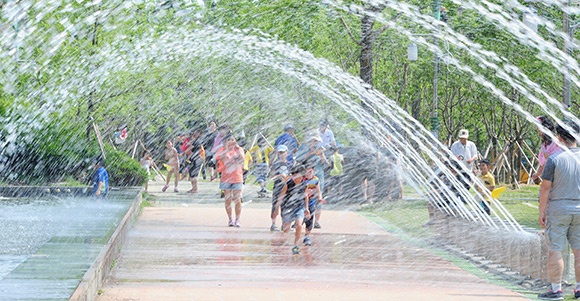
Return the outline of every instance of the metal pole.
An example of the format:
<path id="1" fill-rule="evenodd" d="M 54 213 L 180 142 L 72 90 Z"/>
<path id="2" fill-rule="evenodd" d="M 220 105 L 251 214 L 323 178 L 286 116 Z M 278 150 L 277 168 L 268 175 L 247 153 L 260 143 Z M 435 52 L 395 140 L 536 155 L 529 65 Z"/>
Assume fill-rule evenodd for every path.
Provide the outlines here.
<path id="1" fill-rule="evenodd" d="M 563 16 L 563 27 L 566 34 L 566 38 L 564 39 L 563 50 L 565 54 L 570 55 L 571 53 L 571 44 L 573 40 L 573 32 L 570 25 L 570 21 L 568 13 L 564 9 Z M 568 63 L 566 60 L 565 65 L 565 71 L 563 75 L 563 91 L 562 100 L 563 104 L 566 109 L 570 108 L 570 68 Z M 569 1 L 565 2 L 565 6 L 569 6 Z"/>
<path id="2" fill-rule="evenodd" d="M 439 125 L 438 116 L 438 88 L 439 66 L 439 59 L 438 54 L 436 49 L 434 55 L 434 67 L 433 90 L 433 110 L 431 120 L 431 124 L 432 132 L 436 139 L 438 139 L 438 129 Z M 434 16 L 437 21 L 441 20 L 440 9 L 440 0 L 434 0 L 433 7 L 434 12 Z M 437 24 L 433 38 L 433 42 L 438 49 L 439 43 L 437 36 L 439 26 Z"/>

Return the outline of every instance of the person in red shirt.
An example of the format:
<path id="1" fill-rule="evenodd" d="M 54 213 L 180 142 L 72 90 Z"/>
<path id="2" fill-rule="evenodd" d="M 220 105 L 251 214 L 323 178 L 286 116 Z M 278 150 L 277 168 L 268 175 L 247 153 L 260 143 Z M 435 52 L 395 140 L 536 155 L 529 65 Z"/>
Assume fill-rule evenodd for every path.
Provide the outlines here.
<path id="1" fill-rule="evenodd" d="M 217 150 L 215 156 L 217 168 L 221 175 L 219 188 L 224 192 L 225 202 L 225 209 L 229 219 L 228 226 L 233 227 L 240 227 L 240 219 L 242 206 L 241 201 L 241 197 L 243 186 L 243 168 L 245 156 L 244 151 L 237 143 L 235 137 L 230 133 L 223 138 L 224 143 L 222 147 Z M 232 201 L 235 205 L 235 223 L 232 217 Z"/>

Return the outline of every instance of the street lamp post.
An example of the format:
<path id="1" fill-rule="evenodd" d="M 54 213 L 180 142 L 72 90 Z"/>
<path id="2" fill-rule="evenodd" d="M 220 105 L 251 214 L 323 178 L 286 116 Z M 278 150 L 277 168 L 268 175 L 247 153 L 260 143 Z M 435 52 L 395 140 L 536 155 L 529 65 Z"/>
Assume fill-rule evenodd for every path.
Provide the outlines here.
<path id="1" fill-rule="evenodd" d="M 433 89 L 433 109 L 430 121 L 432 133 L 437 140 L 438 138 L 439 129 L 438 110 L 438 89 L 439 67 L 439 56 L 435 50 L 433 62 L 434 66 Z M 417 46 L 412 42 L 408 47 L 408 57 L 409 61 L 417 61 L 418 57 L 418 53 Z M 434 16 L 436 20 L 441 20 L 440 2 L 439 0 L 435 0 L 433 4 Z M 438 49 L 439 42 L 436 34 L 417 34 L 416 36 L 431 36 L 433 39 L 433 43 Z M 438 31 L 439 25 L 436 25 L 435 28 L 436 32 Z"/>
<path id="2" fill-rule="evenodd" d="M 434 67 L 433 90 L 433 111 L 431 119 L 431 126 L 434 137 L 438 139 L 439 128 L 438 111 L 438 88 L 439 66 L 439 57 L 436 50 L 434 53 Z M 433 4 L 434 16 L 437 21 L 441 20 L 440 4 L 440 0 L 435 0 Z M 436 33 L 433 36 L 433 42 L 437 50 L 439 43 Z M 435 27 L 437 33 L 439 29 L 439 25 L 437 23 Z"/>
<path id="3" fill-rule="evenodd" d="M 569 15 L 564 8 L 563 13 L 563 30 L 566 36 L 564 40 L 562 49 L 565 54 L 570 55 L 574 48 L 573 42 L 574 38 L 574 33 L 576 29 L 580 24 L 579 22 L 570 26 L 570 20 Z M 571 105 L 571 92 L 570 73 L 570 69 L 569 65 L 567 61 L 565 61 L 565 70 L 563 74 L 562 101 L 562 103 L 565 109 L 569 109 Z M 523 20 L 524 24 L 534 32 L 537 32 L 538 25 L 530 12 L 526 12 L 523 16 Z M 570 5 L 570 0 L 564 2 L 565 7 Z M 527 2 L 536 2 L 534 1 L 528 0 Z"/>
<path id="4" fill-rule="evenodd" d="M 563 18 L 563 27 L 566 34 L 567 39 L 564 39 L 563 51 L 568 55 L 572 54 L 573 46 L 574 32 L 579 25 L 580 27 L 580 23 L 570 25 L 570 19 L 568 13 L 564 9 Z M 563 97 L 562 101 L 565 108 L 569 109 L 571 105 L 570 76 L 570 68 L 567 60 L 565 63 L 566 67 L 566 71 L 563 75 Z M 565 5 L 569 5 L 569 0 Z"/>

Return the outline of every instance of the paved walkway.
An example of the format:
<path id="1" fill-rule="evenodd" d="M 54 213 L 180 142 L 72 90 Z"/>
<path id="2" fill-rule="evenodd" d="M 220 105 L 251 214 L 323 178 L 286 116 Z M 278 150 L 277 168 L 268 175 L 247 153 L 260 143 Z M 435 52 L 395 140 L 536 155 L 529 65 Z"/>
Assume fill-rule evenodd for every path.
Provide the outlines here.
<path id="1" fill-rule="evenodd" d="M 161 193 L 161 183 L 155 182 L 149 188 L 157 198 L 152 207 L 146 207 L 128 235 L 128 240 L 114 269 L 97 300 L 334 300 L 443 300 L 447 301 L 504 300 L 528 300 L 516 293 L 481 279 L 426 251 L 397 238 L 355 212 L 325 210 L 321 222 L 323 228 L 313 232 L 311 247 L 301 247 L 301 255 L 293 256 L 291 252 L 293 233 L 269 232 L 269 200 L 250 200 L 255 193 L 255 188 L 249 188 L 243 210 L 241 228 L 228 228 L 222 199 L 218 196 L 216 183 L 202 182 L 200 195 L 169 192 Z M 187 182 L 180 182 L 182 191 L 189 189 Z"/>

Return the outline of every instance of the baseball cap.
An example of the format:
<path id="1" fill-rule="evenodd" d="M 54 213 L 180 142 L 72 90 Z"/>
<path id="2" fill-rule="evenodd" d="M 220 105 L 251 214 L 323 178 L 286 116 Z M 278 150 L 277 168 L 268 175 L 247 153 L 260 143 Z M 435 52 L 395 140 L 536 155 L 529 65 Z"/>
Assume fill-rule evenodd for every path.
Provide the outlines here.
<path id="1" fill-rule="evenodd" d="M 292 124 L 286 124 L 284 128 L 284 131 L 287 131 L 295 128 L 293 126 Z"/>
<path id="2" fill-rule="evenodd" d="M 465 129 L 461 129 L 459 132 L 459 136 L 457 137 L 462 138 L 468 138 L 469 136 L 469 134 L 468 130 Z"/>
<path id="3" fill-rule="evenodd" d="M 276 147 L 276 151 L 279 152 L 287 152 L 288 150 L 287 146 L 285 145 L 279 145 Z"/>

